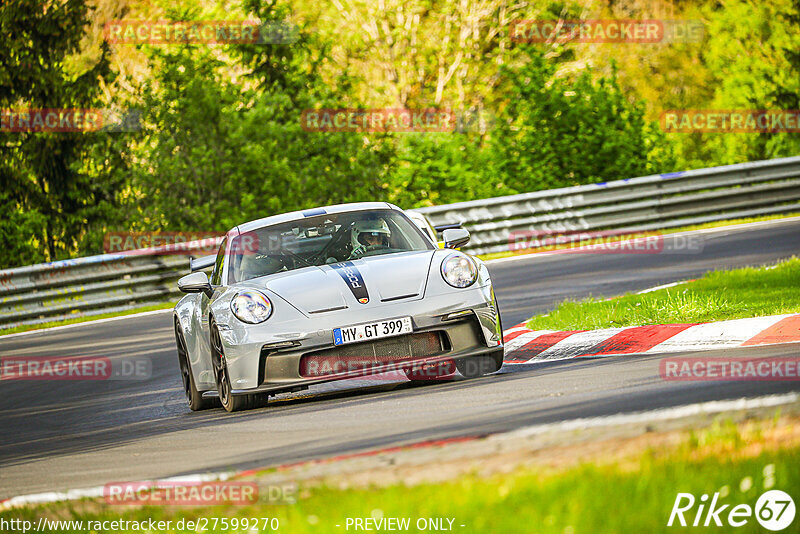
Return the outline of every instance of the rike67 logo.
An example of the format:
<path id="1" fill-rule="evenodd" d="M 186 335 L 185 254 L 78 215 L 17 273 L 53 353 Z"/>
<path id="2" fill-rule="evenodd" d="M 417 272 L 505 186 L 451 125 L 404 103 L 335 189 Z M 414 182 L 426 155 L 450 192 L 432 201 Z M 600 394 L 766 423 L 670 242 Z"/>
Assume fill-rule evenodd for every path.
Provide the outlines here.
<path id="1" fill-rule="evenodd" d="M 733 527 L 741 527 L 749 523 L 754 518 L 764 528 L 771 531 L 781 531 L 792 525 L 796 512 L 795 504 L 791 496 L 780 490 L 772 490 L 764 492 L 757 500 L 754 508 L 747 504 L 720 504 L 720 492 L 714 493 L 710 500 L 708 494 L 703 494 L 698 500 L 692 493 L 678 493 L 673 505 L 668 521 L 667 526 L 718 527 L 726 526 Z"/>

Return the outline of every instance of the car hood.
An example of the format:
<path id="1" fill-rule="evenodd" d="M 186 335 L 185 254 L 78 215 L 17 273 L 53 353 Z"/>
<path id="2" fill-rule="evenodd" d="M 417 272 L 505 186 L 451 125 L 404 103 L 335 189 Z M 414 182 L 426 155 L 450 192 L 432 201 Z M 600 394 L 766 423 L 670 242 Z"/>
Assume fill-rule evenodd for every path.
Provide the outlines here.
<path id="1" fill-rule="evenodd" d="M 314 267 L 308 267 L 251 281 L 258 283 L 281 297 L 305 314 L 320 313 L 348 307 L 373 307 L 387 302 L 403 300 L 417 300 L 423 297 L 432 260 L 436 251 L 429 250 L 390 254 Z"/>

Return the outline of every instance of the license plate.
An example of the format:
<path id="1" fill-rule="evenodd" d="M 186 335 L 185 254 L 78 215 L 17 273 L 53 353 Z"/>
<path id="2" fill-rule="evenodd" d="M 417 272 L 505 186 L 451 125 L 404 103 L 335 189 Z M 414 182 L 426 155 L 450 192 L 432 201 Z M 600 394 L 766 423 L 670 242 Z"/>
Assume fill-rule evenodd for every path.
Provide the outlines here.
<path id="1" fill-rule="evenodd" d="M 338 328 L 333 329 L 334 337 L 334 344 L 339 345 L 395 336 L 413 332 L 412 328 L 411 317 L 402 317 L 394 319 L 361 324 Z"/>

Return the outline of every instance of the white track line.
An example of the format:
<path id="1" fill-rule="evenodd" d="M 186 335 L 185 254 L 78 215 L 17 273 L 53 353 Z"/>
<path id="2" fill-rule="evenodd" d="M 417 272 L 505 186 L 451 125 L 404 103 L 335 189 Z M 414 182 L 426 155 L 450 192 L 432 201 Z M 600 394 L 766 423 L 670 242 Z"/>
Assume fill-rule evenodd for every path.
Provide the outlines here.
<path id="1" fill-rule="evenodd" d="M 509 439 L 532 436 L 546 432 L 583 430 L 593 428 L 678 419 L 696 415 L 721 413 L 721 412 L 773 407 L 796 402 L 800 400 L 800 396 L 796 393 L 785 394 L 730 400 L 712 401 L 649 411 L 592 418 L 583 418 L 547 424 L 535 425 L 492 436 L 487 439 Z"/>
<path id="2" fill-rule="evenodd" d="M 690 280 L 686 280 L 682 281 L 679 281 L 660 285 L 645 289 L 638 292 L 635 294 L 645 294 L 659 290 L 671 288 L 680 285 L 690 282 Z"/>
<path id="3" fill-rule="evenodd" d="M 4 335 L 0 335 L 0 340 L 16 337 L 62 330 L 85 326 L 90 326 L 98 324 L 121 320 L 159 314 L 173 311 L 173 308 L 166 308 L 166 309 L 143 312 L 134 314 L 124 315 L 108 318 L 84 321 L 83 322 L 32 330 Z"/>

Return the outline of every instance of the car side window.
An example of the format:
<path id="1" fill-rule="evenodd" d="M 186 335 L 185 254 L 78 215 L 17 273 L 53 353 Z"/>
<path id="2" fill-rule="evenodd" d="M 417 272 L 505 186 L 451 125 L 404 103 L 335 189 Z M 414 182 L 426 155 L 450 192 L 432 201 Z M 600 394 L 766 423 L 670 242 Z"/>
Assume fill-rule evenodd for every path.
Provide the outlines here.
<path id="1" fill-rule="evenodd" d="M 222 275 L 224 264 L 225 253 L 227 242 L 227 237 L 222 242 L 216 258 L 215 264 L 212 275 L 210 283 L 215 286 L 221 285 Z"/>

